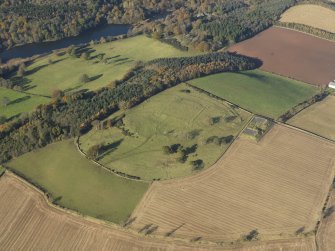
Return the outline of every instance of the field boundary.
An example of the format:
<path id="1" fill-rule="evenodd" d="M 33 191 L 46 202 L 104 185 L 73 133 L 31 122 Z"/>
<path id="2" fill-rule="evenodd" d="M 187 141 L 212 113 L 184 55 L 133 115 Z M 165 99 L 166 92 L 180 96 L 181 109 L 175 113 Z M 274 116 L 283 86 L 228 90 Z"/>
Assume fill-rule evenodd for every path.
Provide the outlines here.
<path id="1" fill-rule="evenodd" d="M 282 26 L 279 24 L 274 24 L 273 27 L 277 27 L 278 28 L 290 30 L 305 34 L 317 38 L 331 42 L 335 43 L 335 40 L 333 40 L 321 37 L 314 34 L 313 34 L 300 30 L 288 27 Z M 310 27 L 307 25 L 306 25 L 306 26 Z M 318 29 L 321 30 L 323 29 Z M 285 23 L 284 21 L 283 23 Z"/>
<path id="2" fill-rule="evenodd" d="M 335 140 L 330 139 L 326 137 L 322 136 L 318 134 L 302 128 L 292 125 L 288 123 L 285 123 L 277 121 L 276 123 L 287 127 L 293 129 L 297 130 L 318 138 L 328 142 L 329 143 L 335 144 Z"/>
<path id="3" fill-rule="evenodd" d="M 132 176 L 128 174 L 124 173 L 123 174 L 125 175 L 122 175 L 116 171 L 107 167 L 100 163 L 88 157 L 86 153 L 83 151 L 79 145 L 79 141 L 80 137 L 79 135 L 75 140 L 74 143 L 79 153 L 88 160 L 107 171 L 117 176 L 128 180 L 140 182 L 147 183 L 151 183 L 153 182 L 149 180 L 145 180 L 139 177 L 137 178 L 132 178 Z"/>
<path id="4" fill-rule="evenodd" d="M 65 208 L 59 206 L 52 203 L 48 198 L 45 193 L 33 184 L 11 171 L 7 169 L 6 170 L 6 175 L 18 180 L 24 184 L 25 185 L 37 192 L 42 202 L 47 204 L 47 206 L 56 211 L 61 212 L 59 213 L 64 213 L 72 217 L 78 217 L 92 224 L 97 224 L 95 225 L 106 227 L 112 230 L 116 230 L 121 231 L 128 235 L 133 235 L 133 237 L 138 238 L 146 238 L 147 240 L 152 239 L 154 238 L 150 237 L 146 237 L 131 229 L 125 228 L 120 225 L 108 221 L 104 221 L 87 215 L 81 214 L 75 211 Z M 186 244 L 186 240 L 181 238 L 175 238 L 171 241 L 184 241 Z M 155 237 L 154 239 L 159 240 L 164 239 L 160 237 Z M 208 244 L 217 244 L 215 243 L 214 243 L 208 242 Z M 199 244 L 198 247 L 202 247 Z"/>
<path id="5" fill-rule="evenodd" d="M 297 29 L 292 28 L 284 26 L 282 26 L 288 22 L 280 22 L 284 24 L 282 25 L 279 23 L 278 23 L 272 26 L 274 27 L 290 30 L 302 33 L 307 35 L 312 36 L 316 38 L 322 39 L 330 42 L 335 42 L 335 40 L 329 39 L 319 36 L 315 35 L 316 34 L 308 33 L 308 32 Z M 323 31 L 324 31 L 324 30 L 312 27 L 312 28 L 317 29 Z M 325 32 L 330 33 L 335 35 L 334 33 L 329 32 L 325 31 Z M 305 25 L 305 26 L 310 27 L 312 26 Z M 292 23 L 297 24 L 299 23 L 295 23 L 294 22 Z"/>
<path id="6" fill-rule="evenodd" d="M 146 236 L 135 231 L 110 222 L 106 222 L 92 217 L 79 214 L 77 212 L 63 208 L 51 203 L 43 192 L 29 182 L 12 172 L 7 170 L 5 175 L 17 180 L 30 189 L 37 193 L 37 201 L 46 205 L 46 208 L 57 214 L 64 214 L 77 224 L 82 224 L 87 226 L 102 227 L 108 231 L 118 231 L 115 236 L 121 238 L 124 236 L 135 241 L 147 242 L 152 242 L 157 245 L 166 245 L 168 251 L 170 250 L 168 245 L 174 249 L 179 247 L 199 249 L 200 250 L 228 250 L 226 251 L 238 250 L 239 248 L 260 247 L 273 244 L 298 241 L 302 241 L 308 243 L 309 240 L 314 242 L 315 236 L 301 237 L 293 237 L 288 239 L 284 239 L 261 241 L 263 240 L 239 243 L 229 246 L 224 246 L 220 243 L 209 241 L 201 241 L 193 243 L 184 238 L 153 236 Z M 112 236 L 113 232 L 111 232 Z"/>
<path id="7" fill-rule="evenodd" d="M 189 82 L 185 82 L 186 85 L 191 88 L 207 95 L 212 98 L 222 101 L 223 101 L 244 111 L 245 112 L 250 113 L 252 115 L 268 119 L 269 120 L 274 121 L 274 119 L 267 117 L 266 116 L 257 114 L 249 110 L 231 102 L 223 98 L 209 92 L 191 84 Z M 215 74 L 210 74 L 213 75 Z"/>

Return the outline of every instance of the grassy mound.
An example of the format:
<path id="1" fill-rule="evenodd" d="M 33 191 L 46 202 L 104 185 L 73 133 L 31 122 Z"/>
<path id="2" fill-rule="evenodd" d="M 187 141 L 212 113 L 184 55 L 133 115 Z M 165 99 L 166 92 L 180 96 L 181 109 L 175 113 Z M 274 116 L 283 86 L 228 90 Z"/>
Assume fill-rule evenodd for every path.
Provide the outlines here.
<path id="1" fill-rule="evenodd" d="M 318 92 L 317 88 L 300 82 L 258 70 L 237 73 L 227 73 L 217 74 L 197 79 L 190 82 L 193 85 L 204 90 L 229 101 L 255 113 L 273 118 L 277 118 L 294 106 L 303 101 L 311 97 Z"/>
<path id="2" fill-rule="evenodd" d="M 22 174 L 30 180 L 45 188 L 53 197 L 55 203 L 67 208 L 70 208 L 83 214 L 88 215 L 117 223 L 124 222 L 131 213 L 141 198 L 148 188 L 148 184 L 129 180 L 116 176 L 95 165 L 79 154 L 73 141 L 64 141 L 62 142 L 53 144 L 39 150 L 24 155 L 10 162 L 8 165 L 15 170 Z"/>
<path id="3" fill-rule="evenodd" d="M 102 129 L 94 129 L 80 138 L 80 146 L 88 153 L 93 146 L 100 145 L 102 150 L 97 157 L 98 161 L 110 168 L 131 175 L 137 176 L 147 180 L 156 179 L 166 179 L 188 175 L 193 172 L 210 166 L 221 156 L 231 141 L 239 132 L 248 120 L 250 114 L 239 109 L 233 107 L 226 103 L 212 98 L 182 83 L 149 99 L 135 108 L 113 115 L 106 122 L 112 125 Z"/>

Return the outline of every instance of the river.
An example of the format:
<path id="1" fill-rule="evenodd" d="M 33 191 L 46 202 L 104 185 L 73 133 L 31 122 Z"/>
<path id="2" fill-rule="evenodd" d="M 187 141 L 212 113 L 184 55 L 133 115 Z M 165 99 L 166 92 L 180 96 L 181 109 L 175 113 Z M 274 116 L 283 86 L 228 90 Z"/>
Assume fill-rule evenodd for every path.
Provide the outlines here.
<path id="1" fill-rule="evenodd" d="M 119 35 L 128 34 L 127 33 L 131 25 L 117 24 L 110 24 L 104 25 L 86 31 L 75 37 L 70 37 L 55 41 L 50 42 L 46 42 L 34 43 L 24 45 L 11 48 L 0 53 L 0 58 L 4 61 L 14 58 L 24 58 L 33 56 L 37 54 L 42 54 L 51 52 L 54 50 L 70 46 L 71 45 L 76 45 L 90 42 L 92 40 L 98 40 L 102 37 L 115 36 Z"/>

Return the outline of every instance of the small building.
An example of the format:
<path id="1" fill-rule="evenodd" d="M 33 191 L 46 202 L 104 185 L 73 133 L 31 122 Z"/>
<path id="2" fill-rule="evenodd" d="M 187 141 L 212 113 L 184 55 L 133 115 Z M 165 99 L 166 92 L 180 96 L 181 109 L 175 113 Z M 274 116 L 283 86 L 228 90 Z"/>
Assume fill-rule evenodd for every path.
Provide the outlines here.
<path id="1" fill-rule="evenodd" d="M 330 88 L 335 89 L 335 82 L 330 82 L 328 86 Z"/>

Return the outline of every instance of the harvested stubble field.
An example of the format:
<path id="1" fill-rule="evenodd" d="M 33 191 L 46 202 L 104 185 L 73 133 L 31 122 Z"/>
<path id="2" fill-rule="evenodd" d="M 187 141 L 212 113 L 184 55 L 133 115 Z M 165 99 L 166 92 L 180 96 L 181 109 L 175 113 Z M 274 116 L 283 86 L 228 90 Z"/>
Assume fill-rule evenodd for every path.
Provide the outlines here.
<path id="1" fill-rule="evenodd" d="M 296 115 L 291 119 L 287 122 L 290 124 L 298 127 L 312 132 L 333 140 L 335 140 L 335 96 L 330 96 L 324 100 L 313 105 L 302 111 Z"/>
<path id="2" fill-rule="evenodd" d="M 200 237 L 205 240 L 222 241 L 226 242 L 236 240 L 243 234 L 247 234 L 252 230 L 257 229 L 260 233 L 262 239 L 283 238 L 295 235 L 296 231 L 303 228 L 305 233 L 313 230 L 318 220 L 334 174 L 335 145 L 314 136 L 283 126 L 276 125 L 259 143 L 243 139 L 236 140 L 219 162 L 212 167 L 199 174 L 182 179 L 163 182 L 157 182 L 152 185 L 132 215 L 135 219 L 132 228 L 138 231 L 150 224 L 154 227 L 158 227 L 154 234 L 166 236 L 174 236 L 192 239 Z"/>
<path id="3" fill-rule="evenodd" d="M 333 80 L 335 75 L 335 43 L 330 41 L 325 40 L 299 32 L 277 27 L 272 27 L 250 39 L 237 44 L 229 48 L 230 51 L 258 58 L 263 61 L 262 69 L 266 71 L 275 73 L 302 81 L 311 84 L 324 86 L 328 85 L 329 81 Z"/>
<path id="4" fill-rule="evenodd" d="M 223 248 L 215 245 L 185 243 L 170 239 L 165 240 L 152 238 L 147 238 L 131 233 L 131 232 L 78 216 L 60 209 L 54 207 L 47 203 L 43 195 L 31 186 L 11 174 L 5 174 L 0 180 L 0 250 L 69 250 L 116 250 L 120 251 L 127 250 L 149 250 L 153 251 L 178 250 L 223 250 Z M 315 251 L 314 238 L 299 238 L 293 240 L 276 242 L 252 243 L 248 246 L 232 249 L 238 251 L 259 251 L 272 250 Z"/>
<path id="5" fill-rule="evenodd" d="M 282 16 L 280 20 L 282 22 L 286 22 L 302 24 L 335 33 L 335 11 L 319 5 L 307 4 L 301 4 L 303 5 L 298 5 L 291 8 L 286 11 Z"/>
<path id="6" fill-rule="evenodd" d="M 335 237 L 334 239 L 335 233 L 335 191 L 333 190 L 330 196 L 330 198 L 327 207 L 326 207 L 329 213 L 326 217 L 322 219 L 319 230 L 317 236 L 317 240 L 319 248 L 319 250 L 326 251 L 331 251 L 335 250 Z"/>

